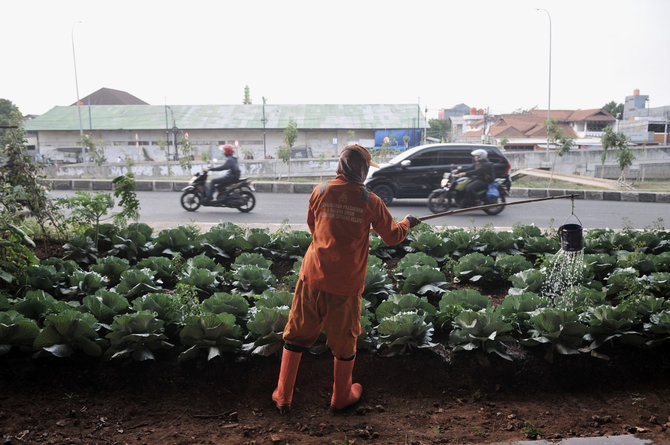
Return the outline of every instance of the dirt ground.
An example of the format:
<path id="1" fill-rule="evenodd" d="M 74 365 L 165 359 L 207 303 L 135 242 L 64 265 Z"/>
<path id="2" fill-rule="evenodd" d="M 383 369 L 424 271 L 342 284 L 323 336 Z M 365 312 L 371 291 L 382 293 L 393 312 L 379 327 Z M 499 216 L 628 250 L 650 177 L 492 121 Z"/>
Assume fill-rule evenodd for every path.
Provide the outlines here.
<path id="1" fill-rule="evenodd" d="M 270 398 L 279 371 L 279 357 L 255 357 L 238 363 L 226 358 L 215 362 L 180 365 L 168 358 L 149 363 L 107 363 L 89 359 L 35 360 L 10 354 L 0 361 L 0 434 L 4 444 L 407 444 L 476 443 L 629 434 L 661 444 L 670 444 L 670 355 L 667 349 L 653 355 L 629 350 L 607 361 L 588 357 L 560 357 L 552 366 L 534 354 L 518 357 L 513 363 L 491 357 L 490 366 L 481 365 L 474 352 L 442 356 L 423 350 L 407 356 L 383 358 L 366 351 L 358 354 L 353 380 L 363 383 L 364 391 L 361 402 L 344 413 L 332 413 L 329 408 L 332 380 L 332 355 L 304 355 L 298 375 L 291 413 L 283 416 L 277 412 Z"/>

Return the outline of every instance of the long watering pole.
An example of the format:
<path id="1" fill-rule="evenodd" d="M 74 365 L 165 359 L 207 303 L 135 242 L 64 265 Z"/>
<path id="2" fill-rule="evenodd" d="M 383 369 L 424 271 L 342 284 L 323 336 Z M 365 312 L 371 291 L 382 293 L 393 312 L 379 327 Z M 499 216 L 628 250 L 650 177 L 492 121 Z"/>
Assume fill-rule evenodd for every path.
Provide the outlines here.
<path id="1" fill-rule="evenodd" d="M 475 210 L 480 210 L 490 208 L 535 202 L 547 200 L 557 199 L 574 198 L 579 195 L 573 194 L 567 195 L 561 195 L 549 197 L 532 199 L 513 202 L 500 203 L 484 205 L 479 206 L 460 209 L 419 217 L 418 218 L 421 222 L 429 219 L 456 214 L 467 212 Z"/>

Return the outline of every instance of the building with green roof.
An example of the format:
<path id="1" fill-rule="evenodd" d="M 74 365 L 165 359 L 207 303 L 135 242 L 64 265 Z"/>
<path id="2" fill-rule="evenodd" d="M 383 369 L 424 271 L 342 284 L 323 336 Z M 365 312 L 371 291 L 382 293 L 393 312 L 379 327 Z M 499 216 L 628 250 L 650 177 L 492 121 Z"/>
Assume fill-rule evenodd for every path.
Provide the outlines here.
<path id="1" fill-rule="evenodd" d="M 84 104 L 78 106 L 56 106 L 47 112 L 25 123 L 25 129 L 37 152 L 45 159 L 63 162 L 76 162 L 81 157 L 80 132 L 89 135 L 103 146 L 107 160 L 113 160 L 118 157 L 159 161 L 175 155 L 175 142 L 181 147 L 188 140 L 193 157 L 217 158 L 221 156 L 217 149 L 221 144 L 232 144 L 238 147 L 240 158 L 276 157 L 278 148 L 284 143 L 284 131 L 291 120 L 297 122 L 298 136 L 295 146 L 310 146 L 314 156 L 336 156 L 345 145 L 355 142 L 368 147 L 378 146 L 385 135 L 398 145 L 403 146 L 403 135 L 410 133 L 414 136 L 409 146 L 417 145 L 426 124 L 424 115 L 417 104 L 316 104 L 294 105 L 247 104 L 233 105 L 90 105 Z"/>

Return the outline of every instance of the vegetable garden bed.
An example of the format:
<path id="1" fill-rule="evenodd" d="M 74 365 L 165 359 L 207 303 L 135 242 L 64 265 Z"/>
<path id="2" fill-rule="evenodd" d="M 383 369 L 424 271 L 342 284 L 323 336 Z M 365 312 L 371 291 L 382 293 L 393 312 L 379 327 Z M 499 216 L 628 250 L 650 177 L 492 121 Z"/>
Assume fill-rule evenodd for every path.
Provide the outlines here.
<path id="1" fill-rule="evenodd" d="M 286 230 L 273 233 L 224 223 L 202 234 L 190 226 L 155 233 L 145 224 L 120 229 L 111 225 L 101 225 L 96 246 L 94 230 L 73 238 L 64 247 L 64 256 L 44 258 L 13 271 L 0 290 L 0 433 L 12 443 L 156 443 L 423 443 L 472 442 L 634 433 L 650 438 L 670 439 L 668 356 L 670 333 L 670 233 L 662 230 L 632 231 L 588 230 L 584 238 L 584 262 L 578 284 L 554 299 L 542 294 L 560 246 L 555 234 L 530 226 L 518 226 L 510 231 L 448 229 L 440 231 L 419 224 L 400 246 L 386 247 L 375 234 L 371 239 L 358 358 L 353 377 L 365 385 L 363 402 L 346 414 L 334 416 L 327 410 L 333 362 L 322 337 L 300 366 L 293 412 L 286 418 L 276 414 L 269 397 L 277 377 L 282 336 L 301 259 L 312 237 L 306 232 Z"/>

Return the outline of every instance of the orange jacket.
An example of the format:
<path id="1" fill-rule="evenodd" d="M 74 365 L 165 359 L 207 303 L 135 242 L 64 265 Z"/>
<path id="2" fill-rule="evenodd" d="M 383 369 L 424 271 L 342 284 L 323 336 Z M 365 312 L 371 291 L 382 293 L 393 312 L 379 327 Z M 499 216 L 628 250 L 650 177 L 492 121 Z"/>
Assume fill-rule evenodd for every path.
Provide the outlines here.
<path id="1" fill-rule="evenodd" d="M 341 296 L 359 296 L 364 289 L 369 249 L 369 234 L 371 226 L 389 246 L 403 242 L 409 229 L 409 221 L 404 219 L 396 223 L 382 200 L 361 185 L 348 182 L 343 175 L 337 175 L 335 179 L 316 187 L 310 197 L 307 218 L 307 222 L 314 239 L 305 254 L 299 276 L 315 289 Z"/>

